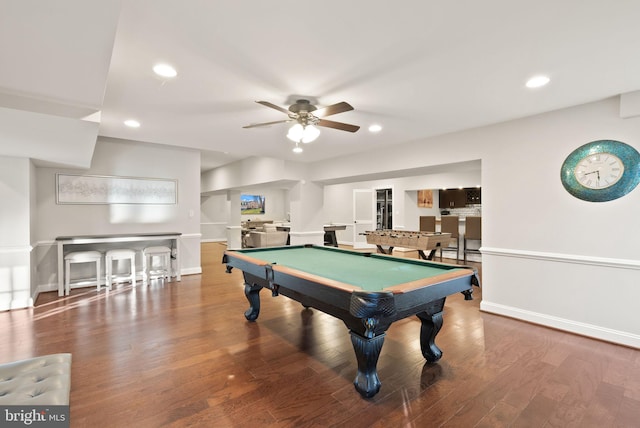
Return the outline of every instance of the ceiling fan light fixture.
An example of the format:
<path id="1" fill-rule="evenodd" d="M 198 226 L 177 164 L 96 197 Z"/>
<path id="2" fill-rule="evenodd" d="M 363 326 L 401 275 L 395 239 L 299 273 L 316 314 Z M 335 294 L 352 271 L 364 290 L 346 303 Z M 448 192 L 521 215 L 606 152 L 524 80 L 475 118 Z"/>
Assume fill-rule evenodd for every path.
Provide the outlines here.
<path id="1" fill-rule="evenodd" d="M 325 117 L 353 110 L 352 106 L 346 102 L 341 102 L 328 106 L 319 109 L 307 99 L 298 99 L 296 103 L 292 105 L 287 109 L 267 101 L 255 101 L 259 104 L 271 108 L 287 115 L 287 119 L 261 123 L 256 123 L 245 126 L 243 128 L 252 128 L 265 126 L 269 126 L 275 124 L 295 121 L 295 125 L 290 128 L 287 134 L 287 138 L 297 143 L 309 143 L 317 139 L 320 134 L 318 127 L 327 127 L 335 129 L 354 133 L 360 129 L 360 126 L 324 119 Z"/>
<path id="2" fill-rule="evenodd" d="M 297 143 L 309 143 L 317 139 L 320 134 L 320 130 L 316 127 L 312 125 L 303 126 L 302 124 L 298 123 L 290 128 L 287 134 L 287 138 Z"/>
<path id="3" fill-rule="evenodd" d="M 303 151 L 303 149 L 297 145 L 299 144 L 297 142 L 296 145 L 293 149 L 292 151 L 297 154 L 302 153 Z"/>
<path id="4" fill-rule="evenodd" d="M 304 129 L 302 125 L 298 123 L 297 123 L 290 128 L 287 134 L 287 138 L 297 143 L 301 141 L 303 137 L 304 133 Z"/>
<path id="5" fill-rule="evenodd" d="M 317 139 L 320 134 L 320 130 L 316 127 L 312 125 L 307 125 L 309 126 L 304 127 L 302 139 L 302 143 L 309 143 Z"/>

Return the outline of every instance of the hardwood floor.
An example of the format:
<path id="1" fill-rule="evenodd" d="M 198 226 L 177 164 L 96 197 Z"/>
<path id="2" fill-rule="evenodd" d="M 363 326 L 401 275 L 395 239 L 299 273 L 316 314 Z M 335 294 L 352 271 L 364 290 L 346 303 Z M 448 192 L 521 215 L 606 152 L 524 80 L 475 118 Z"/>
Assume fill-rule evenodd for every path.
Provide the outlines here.
<path id="1" fill-rule="evenodd" d="M 247 306 L 239 270 L 226 274 L 221 259 L 225 244 L 202 244 L 202 275 L 182 276 L 182 282 L 121 285 L 109 292 L 89 288 L 73 290 L 71 297 L 59 298 L 55 292 L 41 295 L 35 308 L 0 313 L 4 333 L 0 348 L 0 363 L 57 352 L 72 352 L 71 427 L 330 427 L 640 427 L 640 351 L 480 312 L 481 291 L 476 289 L 474 301 L 464 301 L 461 294 L 447 298 L 444 325 L 436 340 L 445 355 L 437 364 L 426 364 L 420 352 L 419 337 L 420 322 L 414 317 L 391 325 L 377 366 L 383 388 L 373 399 L 362 399 L 352 385 L 356 369 L 355 355 L 346 329 L 341 321 L 315 310 L 303 310 L 297 302 L 263 292 L 260 318 L 254 323 L 247 322 L 242 315 Z"/>

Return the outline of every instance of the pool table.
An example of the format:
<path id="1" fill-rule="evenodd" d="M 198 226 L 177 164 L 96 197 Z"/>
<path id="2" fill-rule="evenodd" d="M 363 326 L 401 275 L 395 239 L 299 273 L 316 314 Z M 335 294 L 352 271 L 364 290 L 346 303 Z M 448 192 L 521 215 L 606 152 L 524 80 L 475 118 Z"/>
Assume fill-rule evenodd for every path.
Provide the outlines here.
<path id="1" fill-rule="evenodd" d="M 349 330 L 357 361 L 358 368 L 354 384 L 357 391 L 364 397 L 372 397 L 377 394 L 381 386 L 376 367 L 387 329 L 395 321 L 415 314 L 421 321 L 420 343 L 423 355 L 428 362 L 437 362 L 443 353 L 435 344 L 435 338 L 443 323 L 442 313 L 447 295 L 462 292 L 467 300 L 472 299 L 472 285 L 479 286 L 477 272 L 473 267 L 446 264 L 384 255 L 359 252 L 324 246 L 303 245 L 226 251 L 222 259 L 228 273 L 235 267 L 243 272 L 245 286 L 244 291 L 250 306 L 244 315 L 248 321 L 256 321 L 260 311 L 260 290 L 269 288 L 274 296 L 281 294 L 300 302 L 305 308 L 312 307 L 341 319 Z"/>

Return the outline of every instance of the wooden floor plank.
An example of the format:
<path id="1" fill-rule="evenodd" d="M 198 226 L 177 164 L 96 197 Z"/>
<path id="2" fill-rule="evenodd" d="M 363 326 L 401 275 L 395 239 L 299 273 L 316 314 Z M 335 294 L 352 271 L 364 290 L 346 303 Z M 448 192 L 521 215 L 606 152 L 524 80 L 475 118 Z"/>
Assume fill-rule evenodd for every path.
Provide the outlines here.
<path id="1" fill-rule="evenodd" d="M 242 314 L 248 307 L 239 270 L 228 274 L 221 262 L 224 243 L 202 244 L 202 275 L 184 275 L 181 282 L 152 281 L 148 286 L 119 284 L 110 292 L 93 288 L 74 289 L 71 296 L 58 297 L 56 292 L 41 294 L 34 308 L 0 313 L 0 323 L 6 327 L 0 346 L 0 363 L 58 352 L 72 352 L 71 427 L 248 427 L 466 427 L 611 426 L 637 427 L 640 415 L 640 351 L 478 311 L 483 291 L 476 289 L 474 301 L 465 301 L 461 295 L 449 297 L 445 306 L 444 325 L 436 340 L 445 355 L 437 364 L 425 363 L 419 348 L 420 321 L 413 317 L 393 324 L 387 333 L 378 366 L 383 388 L 373 399 L 363 399 L 352 386 L 357 367 L 352 345 L 344 323 L 316 310 L 305 310 L 297 302 L 263 293 L 260 319 L 248 323 Z M 395 255 L 416 258 L 415 251 Z"/>

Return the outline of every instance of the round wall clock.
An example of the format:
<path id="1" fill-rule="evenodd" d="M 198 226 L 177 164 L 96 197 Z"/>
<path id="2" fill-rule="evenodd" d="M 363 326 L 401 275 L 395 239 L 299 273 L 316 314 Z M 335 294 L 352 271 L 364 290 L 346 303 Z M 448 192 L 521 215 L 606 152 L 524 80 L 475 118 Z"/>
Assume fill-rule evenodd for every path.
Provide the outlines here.
<path id="1" fill-rule="evenodd" d="M 574 150 L 565 160 L 561 169 L 561 181 L 566 190 L 574 196 L 585 201 L 598 202 L 610 201 L 621 197 L 632 191 L 640 183 L 640 154 L 632 147 L 619 141 L 611 140 L 598 140 L 586 144 Z"/>

